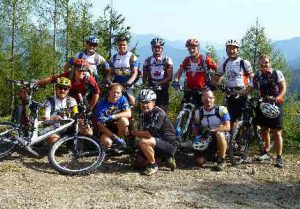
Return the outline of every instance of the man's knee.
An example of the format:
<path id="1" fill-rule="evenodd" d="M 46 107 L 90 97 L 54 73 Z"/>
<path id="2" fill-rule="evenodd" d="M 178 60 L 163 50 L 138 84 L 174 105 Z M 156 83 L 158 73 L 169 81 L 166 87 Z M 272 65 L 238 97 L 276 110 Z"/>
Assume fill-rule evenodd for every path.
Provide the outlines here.
<path id="1" fill-rule="evenodd" d="M 103 145 L 103 146 L 107 148 L 107 147 L 111 147 L 112 145 L 112 140 L 109 138 L 111 137 L 109 137 L 104 134 L 102 134 L 100 138 L 101 145 L 102 143 Z"/>
<path id="2" fill-rule="evenodd" d="M 126 117 L 122 117 L 118 119 L 117 123 L 118 129 L 119 127 L 122 128 L 129 126 L 129 119 Z"/>

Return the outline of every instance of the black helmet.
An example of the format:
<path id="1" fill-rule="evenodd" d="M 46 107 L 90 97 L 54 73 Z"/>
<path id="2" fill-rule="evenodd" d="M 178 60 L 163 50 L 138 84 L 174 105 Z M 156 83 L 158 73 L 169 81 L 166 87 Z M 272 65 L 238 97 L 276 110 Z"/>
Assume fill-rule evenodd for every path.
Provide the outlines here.
<path id="1" fill-rule="evenodd" d="M 153 40 L 152 38 L 151 44 L 152 48 L 154 46 L 158 46 L 156 45 L 160 46 L 164 46 L 165 43 L 163 39 L 159 38 L 154 38 Z"/>

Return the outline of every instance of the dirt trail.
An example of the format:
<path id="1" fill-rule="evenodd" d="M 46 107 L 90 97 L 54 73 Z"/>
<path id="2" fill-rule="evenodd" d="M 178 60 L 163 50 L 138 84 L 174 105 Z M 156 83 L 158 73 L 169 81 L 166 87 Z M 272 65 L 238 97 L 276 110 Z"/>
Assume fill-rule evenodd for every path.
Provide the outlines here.
<path id="1" fill-rule="evenodd" d="M 127 156 L 111 158 L 104 163 L 95 173 L 87 176 L 73 177 L 60 175 L 49 166 L 47 158 L 35 159 L 15 154 L 12 159 L 0 162 L 0 208 L 44 208 L 137 208 L 224 208 L 300 208 L 300 157 L 285 156 L 285 169 L 275 168 L 270 162 L 259 164 L 247 164 L 236 167 L 228 166 L 224 172 L 212 172 L 210 163 L 206 168 L 198 168 L 189 163 L 179 162 L 179 167 L 174 173 L 165 168 L 161 168 L 157 174 L 150 177 L 142 175 L 130 167 Z"/>

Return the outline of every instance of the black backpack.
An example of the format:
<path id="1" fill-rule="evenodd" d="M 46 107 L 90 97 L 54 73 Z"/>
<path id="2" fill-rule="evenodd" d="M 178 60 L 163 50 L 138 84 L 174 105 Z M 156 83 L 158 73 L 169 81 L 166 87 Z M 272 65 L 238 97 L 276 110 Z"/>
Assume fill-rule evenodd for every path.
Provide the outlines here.
<path id="1" fill-rule="evenodd" d="M 55 109 L 55 100 L 53 95 L 52 97 L 48 97 L 47 100 L 48 101 L 49 101 L 51 106 L 51 110 L 50 115 L 52 115 L 54 113 Z M 67 100 L 66 102 L 68 111 L 71 107 L 71 100 L 69 96 L 67 96 Z"/>

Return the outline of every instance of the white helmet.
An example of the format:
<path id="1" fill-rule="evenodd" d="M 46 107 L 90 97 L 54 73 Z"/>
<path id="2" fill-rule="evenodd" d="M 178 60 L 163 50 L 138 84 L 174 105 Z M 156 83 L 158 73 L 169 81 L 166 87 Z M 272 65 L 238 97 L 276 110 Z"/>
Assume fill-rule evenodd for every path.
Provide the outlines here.
<path id="1" fill-rule="evenodd" d="M 269 118 L 274 118 L 278 117 L 279 113 L 280 115 L 280 111 L 279 109 L 276 105 L 268 103 L 262 102 L 260 104 L 260 108 L 264 116 L 265 116 Z"/>
<path id="2" fill-rule="evenodd" d="M 240 47 L 240 43 L 236 40 L 231 39 L 229 40 L 225 43 L 225 45 L 226 47 L 232 45 L 230 46 L 235 46 L 239 48 Z"/>
<path id="3" fill-rule="evenodd" d="M 157 97 L 155 92 L 153 90 L 149 89 L 142 89 L 139 94 L 138 99 L 140 102 L 144 102 L 155 101 Z"/>
<path id="4" fill-rule="evenodd" d="M 196 150 L 203 151 L 207 149 L 209 145 L 209 144 L 211 141 L 211 137 L 208 137 L 207 139 L 202 136 L 196 136 L 194 140 L 195 141 L 197 141 L 192 144 L 193 149 Z"/>

